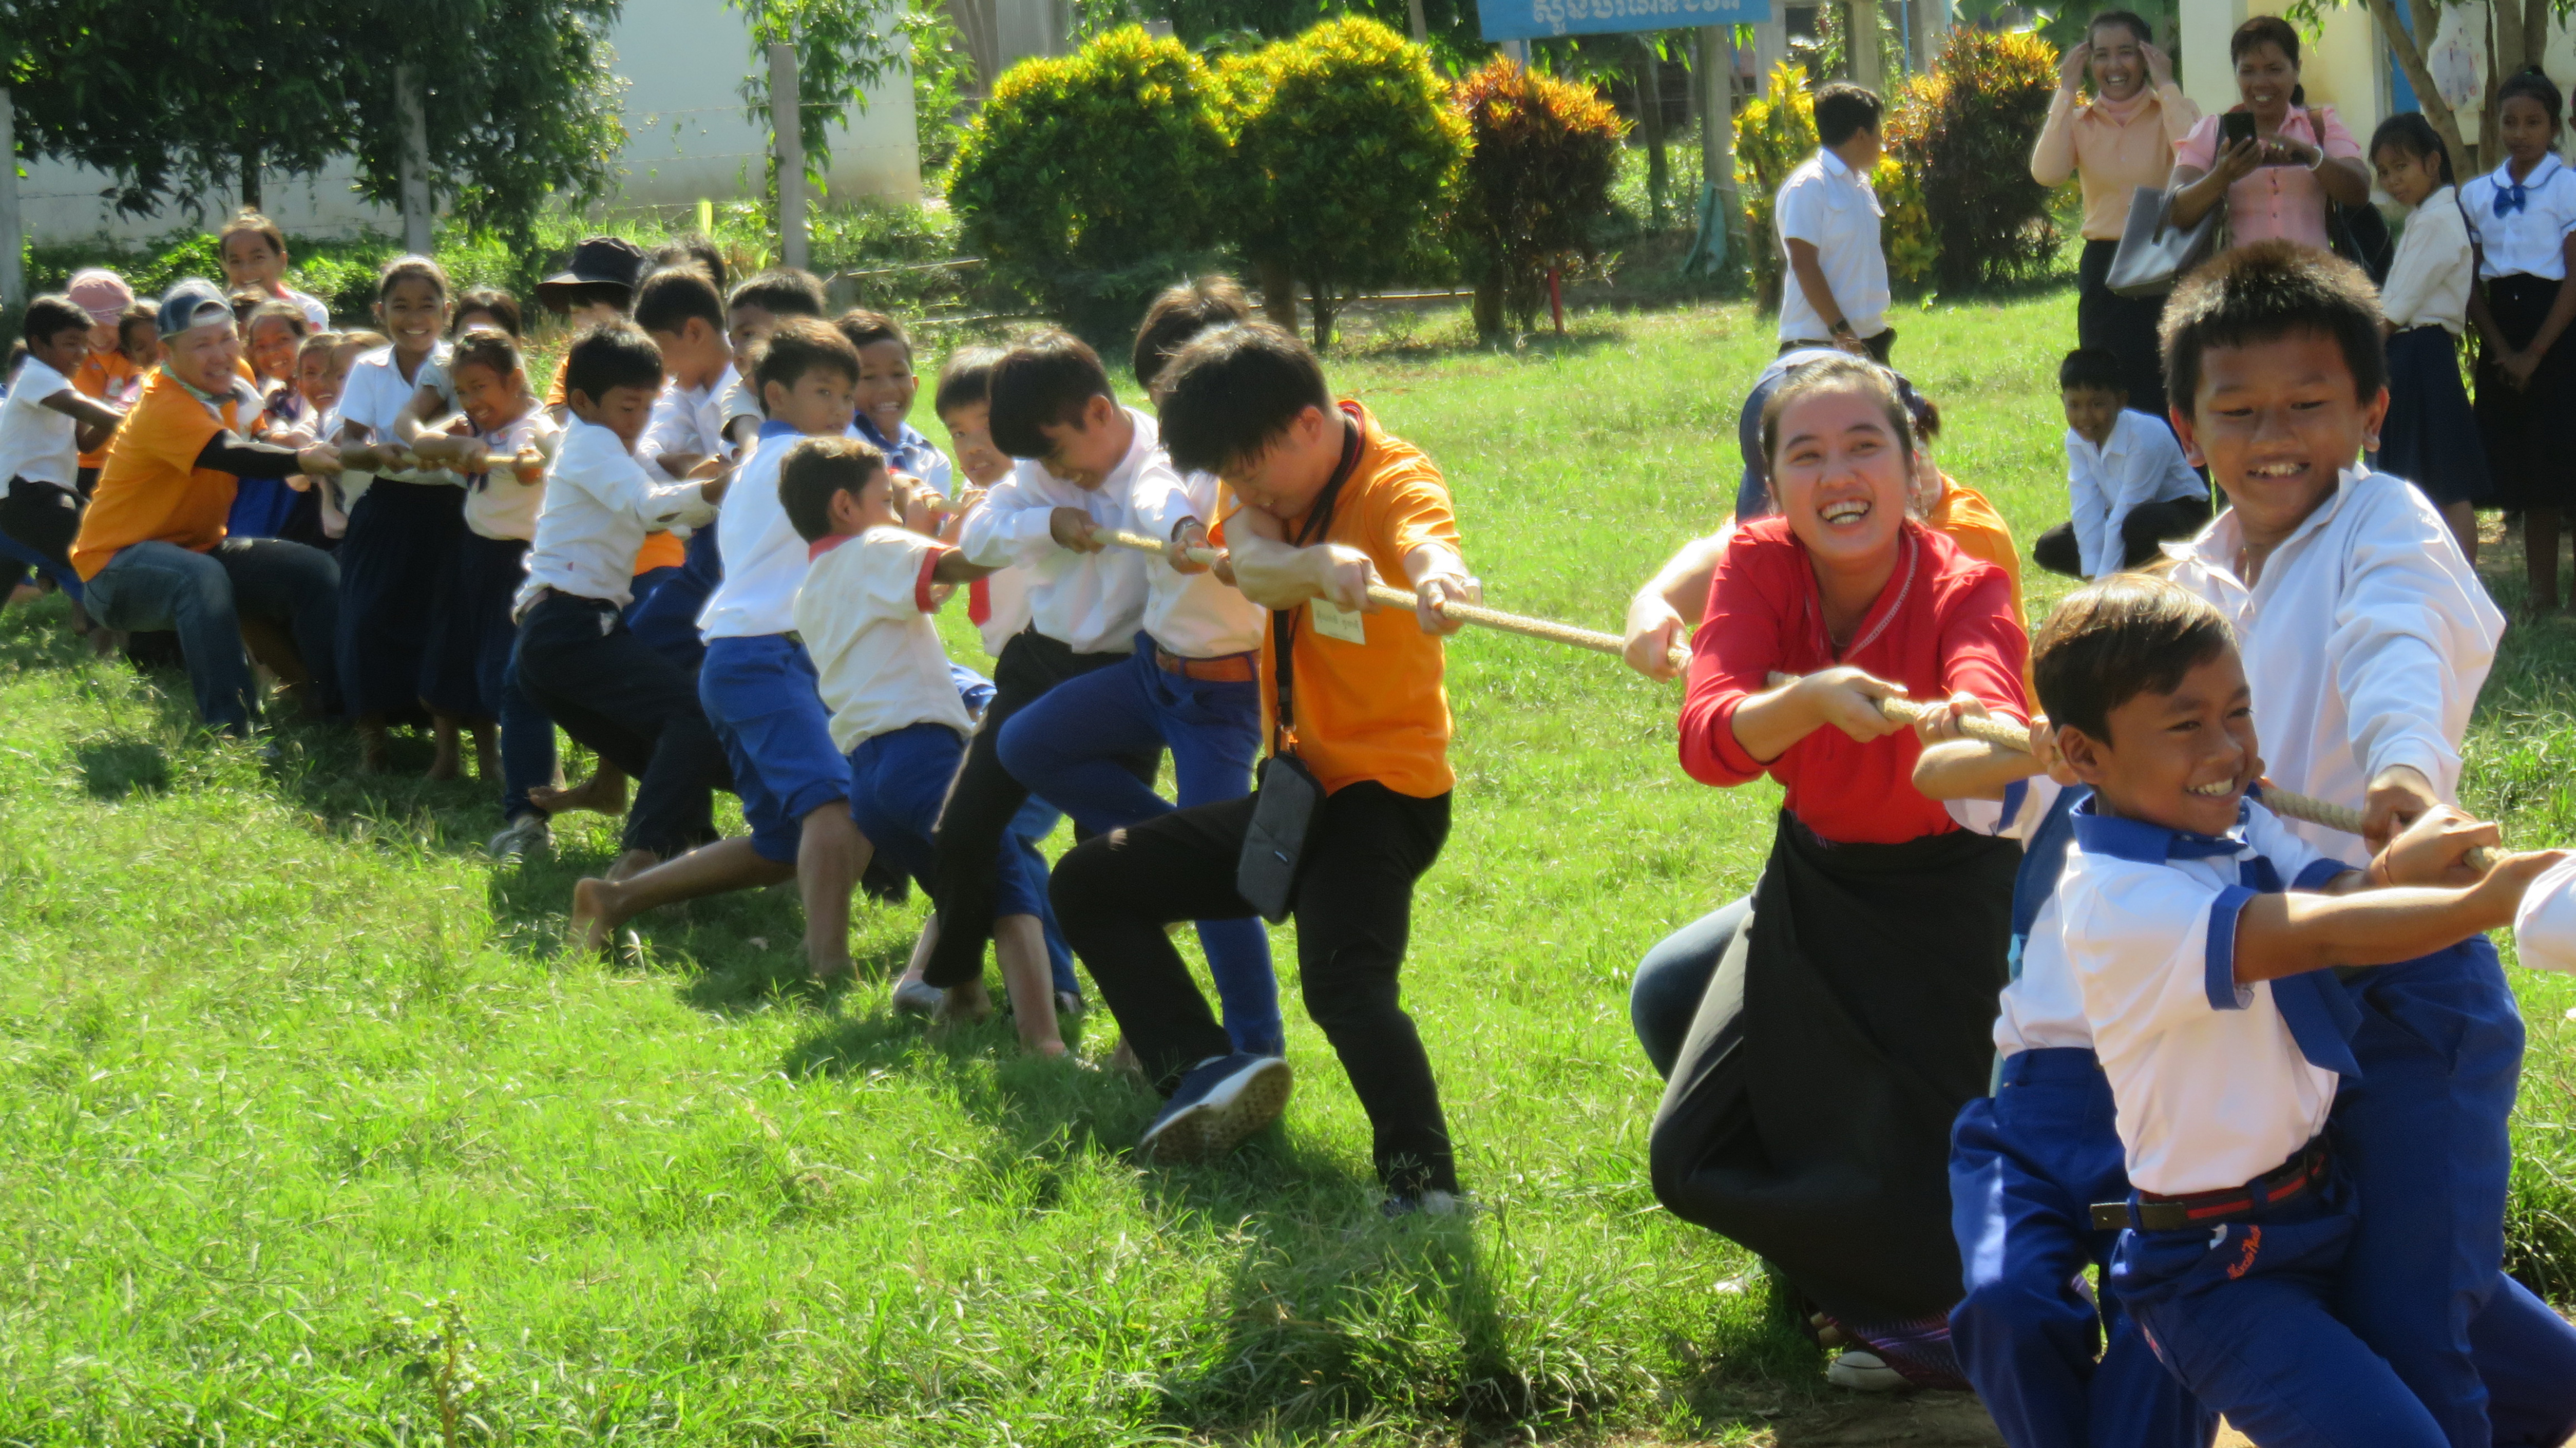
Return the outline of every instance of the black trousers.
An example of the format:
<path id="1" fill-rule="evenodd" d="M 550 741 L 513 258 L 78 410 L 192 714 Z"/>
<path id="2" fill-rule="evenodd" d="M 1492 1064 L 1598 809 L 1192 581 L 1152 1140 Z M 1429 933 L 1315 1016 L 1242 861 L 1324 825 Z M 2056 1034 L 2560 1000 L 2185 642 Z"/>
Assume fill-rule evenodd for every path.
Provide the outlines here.
<path id="1" fill-rule="evenodd" d="M 1012 637 L 994 663 L 994 694 L 971 739 L 935 828 L 932 876 L 940 932 L 923 974 L 926 983 L 944 990 L 980 976 L 998 894 L 995 861 L 1010 823 L 1029 798 L 1029 790 L 1010 775 L 998 758 L 998 736 L 1011 717 L 1064 680 L 1130 660 L 1132 653 L 1075 653 L 1068 644 L 1030 629 Z M 1156 775 L 1160 755 L 1158 749 L 1118 761 L 1150 786 Z"/>
<path id="2" fill-rule="evenodd" d="M 2184 497 L 2145 504 L 2133 509 L 2122 519 L 2123 570 L 2134 569 L 2155 559 L 2164 541 L 2191 538 L 2207 524 L 2213 513 L 2208 499 L 2201 497 Z M 2041 568 L 2070 577 L 2083 577 L 2079 546 L 2070 520 L 2043 531 L 2033 543 L 2032 558 Z"/>
<path id="3" fill-rule="evenodd" d="M 68 553 L 80 530 L 84 508 L 78 493 L 53 483 L 20 478 L 0 479 L 0 531 L 67 571 L 71 566 Z"/>
<path id="4" fill-rule="evenodd" d="M 1374 1163 L 1381 1181 L 1401 1194 L 1457 1188 L 1454 1155 L 1427 1053 L 1400 1001 L 1398 975 L 1407 945 L 1414 884 L 1436 860 L 1450 828 L 1451 795 L 1417 799 L 1364 780 L 1340 789 L 1325 800 L 1294 897 L 1301 987 L 1307 1012 L 1330 1041 L 1372 1125 Z M 1057 863 L 1050 896 L 1065 936 L 1089 970 L 1150 1080 L 1167 1095 L 1187 1068 L 1234 1048 L 1163 927 L 1174 922 L 1251 917 L 1256 911 L 1234 889 L 1237 863 L 1258 796 L 1180 810 L 1082 843 Z"/>
<path id="5" fill-rule="evenodd" d="M 2081 347 L 2105 351 L 2118 358 L 2125 381 L 2128 407 L 2162 419 L 2168 412 L 2158 328 L 2167 297 L 2163 295 L 2140 298 L 2124 297 L 2110 291 L 2104 283 L 2119 246 L 2116 240 L 2086 240 L 2079 259 L 2078 340 Z"/>
<path id="6" fill-rule="evenodd" d="M 614 603 L 557 592 L 548 595 L 532 607 L 520 624 L 512 658 L 521 690 L 565 732 L 637 780 L 637 789 L 623 832 L 624 848 L 648 850 L 667 858 L 719 838 L 712 822 L 712 793 L 731 784 L 727 759 L 704 714 L 694 679 L 630 633 Z"/>

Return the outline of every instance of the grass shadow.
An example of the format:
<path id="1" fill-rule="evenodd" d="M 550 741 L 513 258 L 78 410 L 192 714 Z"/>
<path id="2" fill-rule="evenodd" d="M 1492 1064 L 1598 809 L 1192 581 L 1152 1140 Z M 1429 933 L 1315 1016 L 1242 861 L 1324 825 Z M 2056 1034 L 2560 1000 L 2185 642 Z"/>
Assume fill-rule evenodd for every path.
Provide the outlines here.
<path id="1" fill-rule="evenodd" d="M 75 746 L 74 757 L 80 768 L 86 793 L 97 800 L 114 801 L 135 793 L 160 793 L 170 788 L 172 768 L 160 740 L 125 736 L 86 742 Z"/>

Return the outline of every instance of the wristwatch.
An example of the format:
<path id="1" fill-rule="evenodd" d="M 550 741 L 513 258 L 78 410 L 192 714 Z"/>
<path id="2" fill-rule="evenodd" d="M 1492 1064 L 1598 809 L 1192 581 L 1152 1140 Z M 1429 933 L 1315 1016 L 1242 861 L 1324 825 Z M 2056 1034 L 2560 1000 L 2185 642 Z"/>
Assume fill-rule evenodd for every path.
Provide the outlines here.
<path id="1" fill-rule="evenodd" d="M 1838 319 L 1829 325 L 1829 334 L 1836 336 L 1845 336 L 1856 335 L 1847 319 Z"/>

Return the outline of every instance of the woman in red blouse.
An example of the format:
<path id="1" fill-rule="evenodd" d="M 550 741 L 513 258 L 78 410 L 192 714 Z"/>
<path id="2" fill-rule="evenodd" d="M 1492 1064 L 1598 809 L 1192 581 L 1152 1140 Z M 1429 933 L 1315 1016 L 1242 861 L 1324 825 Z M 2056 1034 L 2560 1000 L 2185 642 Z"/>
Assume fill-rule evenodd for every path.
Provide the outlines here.
<path id="1" fill-rule="evenodd" d="M 1851 1386 L 1964 1385 L 1948 1345 L 1947 1312 L 1960 1295 L 1961 1267 L 1948 1222 L 1947 1135 L 1958 1109 L 1987 1085 L 1990 1024 L 2004 983 L 2016 845 L 1963 830 L 1909 783 L 1920 741 L 1877 711 L 1876 698 L 1976 699 L 1991 713 L 2027 719 L 2022 670 L 2027 646 L 2004 575 L 1906 514 L 1915 456 L 1906 412 L 1887 372 L 1853 357 L 1818 363 L 1791 376 L 1766 406 L 1761 433 L 1783 513 L 1741 526 L 1720 561 L 1694 649 L 1680 725 L 1680 761 L 1693 778 L 1724 787 L 1772 776 L 1786 791 L 1771 857 L 1703 998 L 1658 1113 L 1650 1149 L 1655 1190 L 1668 1209 L 1760 1252 L 1808 1300 L 1812 1323 L 1852 1344 L 1828 1375 Z"/>

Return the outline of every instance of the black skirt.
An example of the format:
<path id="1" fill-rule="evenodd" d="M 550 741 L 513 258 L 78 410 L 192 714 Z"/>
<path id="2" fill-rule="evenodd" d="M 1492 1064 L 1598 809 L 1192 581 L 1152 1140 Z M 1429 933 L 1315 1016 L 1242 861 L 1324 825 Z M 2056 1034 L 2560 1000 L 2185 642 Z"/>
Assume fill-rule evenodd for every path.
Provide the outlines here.
<path id="1" fill-rule="evenodd" d="M 485 537 L 467 529 L 458 538 L 443 576 L 431 622 L 426 677 L 444 691 L 444 696 L 425 692 L 425 699 L 440 711 L 474 719 L 498 719 L 502 703 L 496 692 L 518 633 L 511 613 L 516 594 L 526 580 L 528 541 Z"/>
<path id="2" fill-rule="evenodd" d="M 2382 427 L 2376 468 L 2413 483 L 2433 502 L 2486 504 L 2496 493 L 2482 434 L 2461 377 L 2456 338 L 2439 324 L 2401 330 L 2389 338 L 2386 347 L 2391 404 Z"/>
<path id="3" fill-rule="evenodd" d="M 1960 831 L 1894 844 L 1828 844 L 1784 813 L 1754 900 L 1754 915 L 1713 976 L 1660 1107 L 1650 1143 L 1654 1189 L 1668 1210 L 1757 1251 L 1823 1312 L 1845 1325 L 1913 1322 L 1944 1313 L 1962 1297 L 1962 1270 L 1951 1227 L 1947 1166 L 1950 1128 L 1961 1106 L 1986 1090 L 1992 1061 L 1991 1028 L 2007 973 L 2012 887 L 2021 852 L 2011 841 Z"/>
<path id="4" fill-rule="evenodd" d="M 2576 503 L 2576 452 L 2564 445 L 2563 429 L 2576 403 L 2576 327 L 2555 342 L 2524 388 L 2516 389 L 2492 356 L 2482 354 L 2477 370 L 2475 413 L 2490 466 L 2494 502 L 2501 507 L 2559 509 Z M 2489 310 L 2509 346 L 2521 347 L 2536 334 L 2554 303 L 2560 282 L 2525 274 L 2516 274 L 2484 281 Z"/>
<path id="5" fill-rule="evenodd" d="M 378 715 L 390 722 L 422 722 L 428 711 L 470 713 L 476 697 L 471 677 L 452 677 L 452 659 L 435 669 L 428 645 L 442 585 L 463 530 L 463 489 L 449 484 L 419 484 L 378 477 L 354 505 L 337 556 L 342 583 L 336 653 L 346 707 L 352 715 Z"/>

